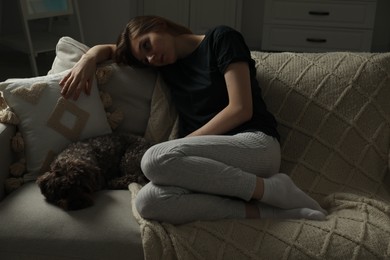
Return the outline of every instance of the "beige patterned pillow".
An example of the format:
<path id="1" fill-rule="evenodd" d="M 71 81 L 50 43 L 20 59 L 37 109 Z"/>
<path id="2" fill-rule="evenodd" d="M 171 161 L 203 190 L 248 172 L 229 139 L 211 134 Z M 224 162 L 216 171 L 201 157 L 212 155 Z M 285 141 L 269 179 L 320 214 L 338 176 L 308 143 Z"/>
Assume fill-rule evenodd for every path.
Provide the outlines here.
<path id="1" fill-rule="evenodd" d="M 140 135 L 144 134 L 149 123 L 150 106 L 154 89 L 157 84 L 157 73 L 151 69 L 142 69 L 132 68 L 128 66 L 119 66 L 111 61 L 100 65 L 97 71 L 98 85 L 99 89 L 109 94 L 112 100 L 112 105 L 111 110 L 120 110 L 123 114 L 123 119 L 115 131 L 125 132 L 129 132 Z M 56 73 L 72 68 L 76 62 L 80 59 L 83 54 L 88 51 L 89 47 L 69 37 L 61 37 L 56 46 L 56 56 L 49 74 Z"/>
<path id="2" fill-rule="evenodd" d="M 28 181 L 35 180 L 37 176 L 48 168 L 50 162 L 56 154 L 65 148 L 68 144 L 77 140 L 104 134 L 111 132 L 102 103 L 100 99 L 96 84 L 92 88 L 90 97 L 82 94 L 77 101 L 67 100 L 61 96 L 59 82 L 67 72 L 62 73 L 32 78 L 7 80 L 6 82 L 0 83 L 0 88 L 7 103 L 20 120 L 18 127 L 23 137 L 25 144 L 25 151 L 27 167 L 27 172 L 24 176 L 24 181 Z"/>
<path id="3" fill-rule="evenodd" d="M 120 66 L 115 63 L 107 63 L 97 67 L 97 83 L 100 90 L 110 95 L 112 99 L 112 105 L 111 109 L 119 109 L 123 114 L 123 120 L 115 131 L 124 132 L 130 132 L 139 135 L 144 135 L 148 123 L 150 112 L 150 106 L 153 92 L 157 83 L 155 70 L 149 69 L 139 69 L 128 66 Z"/>
<path id="4" fill-rule="evenodd" d="M 313 196 L 320 200 L 333 192 L 344 192 L 362 194 L 372 197 L 389 199 L 388 187 L 383 184 L 385 176 L 389 173 L 390 117 L 390 54 L 342 53 L 301 54 L 295 53 L 268 53 L 252 52 L 257 68 L 257 76 L 269 109 L 278 119 L 282 146 L 282 160 L 281 171 L 291 175 L 298 185 Z"/>

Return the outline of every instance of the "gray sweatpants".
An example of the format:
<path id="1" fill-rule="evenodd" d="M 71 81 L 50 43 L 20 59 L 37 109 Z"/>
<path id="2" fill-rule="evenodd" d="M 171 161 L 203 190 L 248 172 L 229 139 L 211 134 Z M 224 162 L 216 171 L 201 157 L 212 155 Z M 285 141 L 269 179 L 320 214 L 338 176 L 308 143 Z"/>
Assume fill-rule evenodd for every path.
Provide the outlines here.
<path id="1" fill-rule="evenodd" d="M 261 132 L 249 132 L 237 134 L 232 136 L 216 135 L 183 138 L 165 142 L 153 146 L 145 154 L 141 163 L 142 170 L 151 182 L 144 186 L 138 194 L 135 202 L 137 210 L 144 218 L 176 224 L 181 224 L 197 220 L 212 220 L 233 218 L 238 219 L 245 218 L 245 202 L 250 200 L 256 186 L 256 176 L 268 177 L 278 173 L 280 165 L 280 145 L 276 139 Z"/>

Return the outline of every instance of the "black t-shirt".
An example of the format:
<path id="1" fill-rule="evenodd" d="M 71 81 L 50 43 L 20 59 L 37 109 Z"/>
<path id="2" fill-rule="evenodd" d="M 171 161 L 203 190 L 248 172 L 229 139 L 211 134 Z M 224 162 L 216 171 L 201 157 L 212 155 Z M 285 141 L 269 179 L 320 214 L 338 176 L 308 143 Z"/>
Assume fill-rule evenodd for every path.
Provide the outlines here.
<path id="1" fill-rule="evenodd" d="M 180 120 L 179 135 L 182 137 L 187 135 L 201 127 L 228 105 L 229 99 L 224 74 L 229 64 L 236 62 L 243 61 L 248 62 L 250 70 L 253 108 L 253 118 L 225 134 L 235 134 L 240 132 L 260 130 L 267 134 L 275 137 L 279 139 L 279 135 L 276 129 L 276 120 L 267 110 L 261 95 L 261 90 L 256 79 L 256 74 L 255 63 L 251 56 L 250 52 L 242 36 L 238 31 L 226 26 L 219 26 L 206 33 L 205 37 L 195 51 L 183 59 L 179 59 L 173 64 L 161 67 L 160 70 L 164 79 L 170 88 L 173 101 L 178 111 Z"/>

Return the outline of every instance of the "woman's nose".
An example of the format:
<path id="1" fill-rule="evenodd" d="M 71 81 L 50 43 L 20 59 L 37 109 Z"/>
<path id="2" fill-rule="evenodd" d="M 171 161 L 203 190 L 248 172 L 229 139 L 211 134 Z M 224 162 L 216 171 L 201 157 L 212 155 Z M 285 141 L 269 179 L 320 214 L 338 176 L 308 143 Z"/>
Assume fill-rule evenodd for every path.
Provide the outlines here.
<path id="1" fill-rule="evenodd" d="M 147 55 L 147 57 L 148 63 L 152 63 L 154 59 L 155 55 L 154 54 L 152 55 Z"/>

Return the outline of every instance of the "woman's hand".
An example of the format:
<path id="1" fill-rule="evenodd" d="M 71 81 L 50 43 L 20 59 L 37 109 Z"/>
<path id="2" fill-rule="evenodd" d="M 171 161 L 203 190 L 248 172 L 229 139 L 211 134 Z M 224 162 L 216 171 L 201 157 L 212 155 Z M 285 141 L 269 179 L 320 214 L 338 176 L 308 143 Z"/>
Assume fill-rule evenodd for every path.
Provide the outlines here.
<path id="1" fill-rule="evenodd" d="M 65 98 L 69 98 L 73 97 L 74 101 L 78 99 L 83 90 L 88 96 L 90 94 L 93 82 L 96 69 L 96 62 L 93 56 L 85 54 L 75 65 L 71 70 L 59 83 L 62 88 L 61 93 Z"/>
<path id="2" fill-rule="evenodd" d="M 98 63 L 111 59 L 116 50 L 116 46 L 112 44 L 107 44 L 103 45 L 97 45 L 88 50 L 75 65 L 71 70 L 59 83 L 62 88 L 61 93 L 65 98 L 69 98 L 73 97 L 74 101 L 78 99 L 82 91 L 89 95 L 92 87 L 96 69 Z"/>

